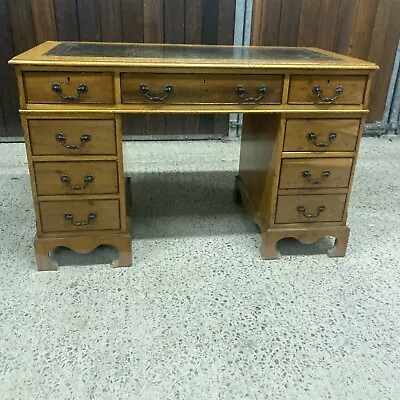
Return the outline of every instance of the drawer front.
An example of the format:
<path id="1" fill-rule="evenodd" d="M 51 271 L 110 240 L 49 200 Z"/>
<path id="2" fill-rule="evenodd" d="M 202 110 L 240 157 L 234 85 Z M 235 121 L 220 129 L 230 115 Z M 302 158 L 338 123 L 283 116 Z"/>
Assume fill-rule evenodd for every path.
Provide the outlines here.
<path id="1" fill-rule="evenodd" d="M 360 124 L 360 119 L 287 119 L 283 151 L 355 151 Z"/>
<path id="2" fill-rule="evenodd" d="M 345 207 L 346 195 L 344 194 L 337 194 L 333 195 L 292 195 L 278 196 L 275 222 L 278 224 L 305 223 L 328 222 L 339 222 L 342 220 Z"/>
<path id="3" fill-rule="evenodd" d="M 28 120 L 29 132 L 32 152 L 33 156 L 48 155 L 116 155 L 115 120 Z"/>
<path id="4" fill-rule="evenodd" d="M 279 189 L 285 189 L 310 188 L 347 188 L 349 184 L 353 159 L 351 158 L 317 158 L 313 159 L 283 159 L 282 165 Z"/>
<path id="5" fill-rule="evenodd" d="M 72 104 L 88 103 L 93 104 L 114 104 L 113 74 L 107 73 L 69 72 L 27 72 L 23 74 L 25 90 L 26 102 L 31 103 L 49 104 L 53 103 Z"/>
<path id="6" fill-rule="evenodd" d="M 344 76 L 314 75 L 295 75 L 291 77 L 288 102 L 292 104 L 356 104 L 354 105 L 363 104 L 367 77 L 365 76 Z"/>
<path id="7" fill-rule="evenodd" d="M 96 161 L 91 162 L 38 162 L 34 163 L 35 176 L 38 195 L 54 195 L 75 194 L 79 195 L 90 194 L 114 194 L 118 193 L 118 182 L 117 163 L 113 161 Z"/>
<path id="8" fill-rule="evenodd" d="M 156 103 L 178 104 L 280 104 L 282 96 L 283 75 L 217 75 L 211 74 L 207 75 L 199 74 L 142 74 L 126 73 L 121 75 L 121 83 L 122 103 L 158 104 Z"/>
<path id="9" fill-rule="evenodd" d="M 39 204 L 41 219 L 42 229 L 44 233 L 59 232 L 81 232 L 99 230 L 116 230 L 120 229 L 119 200 L 80 200 L 78 201 L 66 201 L 40 202 Z"/>

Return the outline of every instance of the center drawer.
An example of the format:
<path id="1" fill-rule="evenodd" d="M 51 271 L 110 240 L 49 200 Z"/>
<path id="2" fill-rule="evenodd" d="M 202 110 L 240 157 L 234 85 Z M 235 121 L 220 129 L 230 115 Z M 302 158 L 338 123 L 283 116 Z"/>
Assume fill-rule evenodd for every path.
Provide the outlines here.
<path id="1" fill-rule="evenodd" d="M 99 230 L 116 230 L 120 229 L 120 209 L 118 200 L 80 200 L 76 201 L 62 201 L 40 202 L 39 205 L 41 218 L 42 230 L 44 233 L 67 232 L 79 232 Z"/>
<path id="2" fill-rule="evenodd" d="M 283 159 L 282 164 L 279 188 L 284 189 L 313 188 L 313 189 L 324 188 L 347 188 L 349 185 L 353 160 L 352 158 L 316 158 L 312 159 Z"/>
<path id="3" fill-rule="evenodd" d="M 283 81 L 283 75 L 244 75 L 202 74 L 158 74 L 124 73 L 121 76 L 121 87 L 122 103 L 157 104 L 157 103 L 178 104 L 281 104 Z"/>
<path id="4" fill-rule="evenodd" d="M 113 161 L 95 161 L 81 162 L 35 162 L 34 166 L 37 192 L 39 196 L 44 195 L 54 195 L 73 194 L 77 195 L 92 194 L 115 194 L 119 192 L 118 183 L 117 163 Z"/>

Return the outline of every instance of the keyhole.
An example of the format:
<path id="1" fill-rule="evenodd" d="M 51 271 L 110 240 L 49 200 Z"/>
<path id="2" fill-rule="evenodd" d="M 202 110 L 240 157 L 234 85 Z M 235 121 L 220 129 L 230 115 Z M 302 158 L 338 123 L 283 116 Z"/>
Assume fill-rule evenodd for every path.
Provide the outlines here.
<path id="1" fill-rule="evenodd" d="M 67 84 L 70 84 L 71 79 L 69 76 L 67 79 Z"/>
<path id="2" fill-rule="evenodd" d="M 206 84 L 206 79 L 203 79 L 203 83 Z"/>
<path id="3" fill-rule="evenodd" d="M 327 81 L 328 85 L 330 82 L 329 78 Z"/>

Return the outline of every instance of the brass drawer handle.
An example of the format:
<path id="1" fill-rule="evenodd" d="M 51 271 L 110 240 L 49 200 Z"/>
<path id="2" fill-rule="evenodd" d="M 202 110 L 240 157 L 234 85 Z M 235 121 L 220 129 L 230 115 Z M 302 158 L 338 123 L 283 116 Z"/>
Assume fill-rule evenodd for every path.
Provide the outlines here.
<path id="1" fill-rule="evenodd" d="M 337 137 L 337 133 L 335 132 L 333 132 L 329 133 L 328 140 L 329 141 L 328 143 L 324 142 L 316 143 L 316 141 L 317 137 L 315 133 L 310 131 L 310 132 L 307 133 L 307 139 L 313 143 L 316 147 L 326 147 L 330 145 Z"/>
<path id="2" fill-rule="evenodd" d="M 236 93 L 240 95 L 241 98 L 247 102 L 256 102 L 258 101 L 267 93 L 268 89 L 267 85 L 261 85 L 258 89 L 259 96 L 254 98 L 250 97 L 246 97 L 246 91 L 243 85 L 237 85 L 236 89 Z"/>
<path id="3" fill-rule="evenodd" d="M 84 180 L 84 184 L 82 185 L 71 185 L 71 179 L 68 175 L 64 174 L 63 173 L 60 177 L 61 182 L 63 182 L 69 189 L 74 190 L 82 190 L 86 189 L 89 185 L 91 183 L 94 181 L 94 176 L 90 175 L 90 174 L 85 177 Z"/>
<path id="4" fill-rule="evenodd" d="M 337 86 L 335 90 L 335 92 L 336 96 L 330 98 L 328 97 L 323 97 L 323 92 L 322 88 L 318 85 L 315 85 L 312 90 L 312 92 L 318 96 L 321 101 L 325 103 L 329 103 L 334 101 L 342 94 L 344 90 L 342 86 Z"/>
<path id="5" fill-rule="evenodd" d="M 68 145 L 66 144 L 66 140 L 67 140 L 64 134 L 60 132 L 56 134 L 56 140 L 62 145 L 66 148 L 69 149 L 75 150 L 83 148 L 86 144 L 87 142 L 91 140 L 91 135 L 88 133 L 83 134 L 80 139 L 81 144 L 79 145 Z"/>
<path id="6" fill-rule="evenodd" d="M 297 208 L 298 211 L 302 213 L 304 217 L 309 218 L 317 218 L 320 214 L 321 212 L 325 211 L 326 207 L 322 205 L 318 207 L 317 212 L 316 214 L 307 214 L 306 211 L 306 207 L 305 209 L 304 205 L 299 205 Z"/>
<path id="7" fill-rule="evenodd" d="M 160 97 L 161 96 L 154 96 L 150 94 L 150 90 L 147 85 L 143 84 L 139 85 L 139 90 L 150 100 L 156 102 L 161 102 L 165 100 L 168 96 L 174 92 L 174 90 L 173 86 L 169 85 L 164 88 L 164 96 Z"/>
<path id="8" fill-rule="evenodd" d="M 70 221 L 72 225 L 77 226 L 86 226 L 92 223 L 94 223 L 97 217 L 97 214 L 94 212 L 89 212 L 87 221 L 79 222 L 74 222 L 74 218 L 72 214 L 70 213 L 66 213 L 64 217 L 65 217 L 66 220 Z"/>
<path id="9" fill-rule="evenodd" d="M 57 83 L 54 83 L 51 88 L 52 92 L 53 91 L 60 97 L 64 100 L 73 102 L 79 99 L 81 95 L 87 92 L 88 92 L 88 86 L 85 84 L 80 84 L 77 89 L 77 95 L 75 96 L 67 96 L 62 93 L 63 90 L 61 85 Z"/>
<path id="10" fill-rule="evenodd" d="M 323 183 L 324 179 L 330 176 L 330 171 L 328 170 L 324 170 L 322 173 L 321 179 L 320 180 L 316 179 L 312 179 L 312 177 L 311 173 L 307 170 L 303 170 L 302 173 L 302 175 L 309 183 L 314 184 L 319 184 Z"/>

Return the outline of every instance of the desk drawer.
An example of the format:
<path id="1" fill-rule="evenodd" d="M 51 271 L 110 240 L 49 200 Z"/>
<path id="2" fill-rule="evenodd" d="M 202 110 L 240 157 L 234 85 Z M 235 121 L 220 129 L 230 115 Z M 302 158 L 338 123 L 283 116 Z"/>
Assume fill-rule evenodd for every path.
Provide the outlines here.
<path id="1" fill-rule="evenodd" d="M 31 103 L 52 104 L 50 103 L 75 104 L 85 103 L 94 104 L 114 104 L 113 74 L 107 73 L 67 72 L 26 72 L 23 74 L 24 80 L 25 94 L 27 103 Z"/>
<path id="2" fill-rule="evenodd" d="M 53 195 L 74 194 L 78 195 L 93 194 L 115 194 L 119 192 L 118 181 L 117 163 L 113 161 L 99 161 L 81 162 L 38 162 L 34 163 L 35 176 L 38 195 Z"/>
<path id="3" fill-rule="evenodd" d="M 36 120 L 30 119 L 28 123 L 32 154 L 35 156 L 48 155 L 116 155 L 115 123 L 114 120 L 62 120 L 58 119 L 54 120 Z"/>
<path id="4" fill-rule="evenodd" d="M 39 203 L 41 217 L 42 229 L 44 233 L 61 232 L 79 232 L 101 230 L 116 230 L 120 229 L 119 200 L 80 200 L 78 201 L 65 201 L 43 202 Z"/>
<path id="5" fill-rule="evenodd" d="M 157 103 L 178 104 L 280 104 L 282 96 L 283 75 L 230 75 L 199 74 L 142 74 L 126 73 L 121 75 L 121 83 L 122 103 L 157 104 Z M 149 97 L 153 97 L 152 101 Z"/>
<path id="6" fill-rule="evenodd" d="M 364 96 L 367 78 L 366 76 L 316 75 L 294 75 L 291 77 L 288 102 L 290 104 L 349 104 L 363 104 L 364 100 Z"/>
<path id="7" fill-rule="evenodd" d="M 342 220 L 345 207 L 346 198 L 346 194 L 336 194 L 332 195 L 290 195 L 278 196 L 275 222 L 278 224 L 304 223 L 327 222 L 339 222 Z"/>
<path id="8" fill-rule="evenodd" d="M 286 125 L 285 137 L 283 151 L 355 151 L 360 124 L 360 119 L 288 119 Z"/>
<path id="9" fill-rule="evenodd" d="M 316 158 L 314 159 L 283 159 L 282 165 L 279 189 L 319 188 L 348 188 L 353 160 L 352 158 Z"/>

